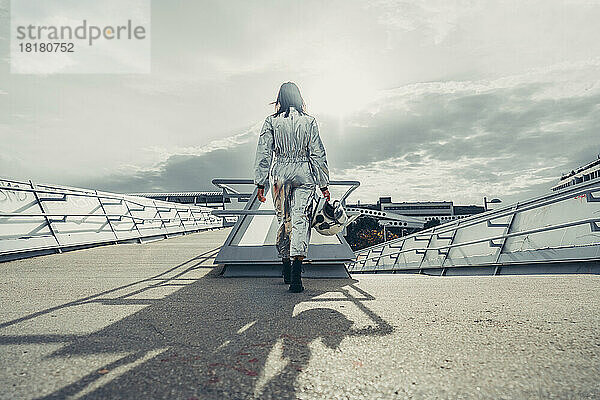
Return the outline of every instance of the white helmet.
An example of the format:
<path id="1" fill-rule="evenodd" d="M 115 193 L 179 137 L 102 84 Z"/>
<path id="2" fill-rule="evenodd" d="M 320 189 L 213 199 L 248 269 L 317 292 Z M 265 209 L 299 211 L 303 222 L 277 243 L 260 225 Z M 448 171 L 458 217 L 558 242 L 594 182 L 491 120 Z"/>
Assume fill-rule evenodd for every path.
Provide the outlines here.
<path id="1" fill-rule="evenodd" d="M 312 221 L 312 226 L 321 234 L 327 236 L 332 236 L 337 234 L 342 231 L 342 230 L 349 221 L 346 213 L 340 202 L 336 200 L 331 204 L 324 198 L 320 196 Z"/>

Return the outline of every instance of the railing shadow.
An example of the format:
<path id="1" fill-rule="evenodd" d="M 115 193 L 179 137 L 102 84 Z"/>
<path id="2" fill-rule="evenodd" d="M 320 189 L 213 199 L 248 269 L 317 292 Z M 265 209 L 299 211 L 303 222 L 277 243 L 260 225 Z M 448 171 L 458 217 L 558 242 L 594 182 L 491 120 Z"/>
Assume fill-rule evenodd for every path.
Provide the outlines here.
<path id="1" fill-rule="evenodd" d="M 353 279 L 307 280 L 307 290 L 301 294 L 291 294 L 279 279 L 220 278 L 216 269 L 196 281 L 186 278 L 184 274 L 199 267 L 190 261 L 168 270 L 174 275 L 167 279 L 160 278 L 165 273 L 140 281 L 148 284 L 146 288 L 136 288 L 127 294 L 112 298 L 106 297 L 117 288 L 10 322 L 15 323 L 57 309 L 89 302 L 105 304 L 149 304 L 145 308 L 94 333 L 85 335 L 21 335 L 0 337 L 0 344 L 65 343 L 65 345 L 48 356 L 69 359 L 110 354 L 125 354 L 113 362 L 103 366 L 41 399 L 71 398 L 295 398 L 298 378 L 311 362 L 311 343 L 318 339 L 329 349 L 338 349 L 344 338 L 360 335 L 387 335 L 393 328 L 364 304 L 374 299 L 370 294 L 357 287 Z M 333 301 L 352 303 L 372 321 L 371 327 L 355 329 L 353 321 L 338 310 L 322 306 Z M 179 290 L 163 298 L 143 300 L 130 297 L 147 289 L 167 284 L 183 285 Z M 295 307 L 301 303 L 303 310 L 295 314 Z"/>
<path id="2" fill-rule="evenodd" d="M 0 323 L 0 329 L 4 328 L 29 320 L 63 309 L 98 301 L 104 296 L 143 284 L 148 282 L 148 286 L 119 297 L 126 297 L 164 285 L 171 281 L 176 280 L 180 277 L 193 270 L 199 268 L 200 265 L 208 260 L 213 259 L 220 248 L 216 248 L 205 252 L 184 262 L 153 276 L 107 290 L 69 302 L 65 303 L 29 314 L 6 322 Z M 169 273 L 174 273 L 173 276 L 168 277 Z M 151 281 L 159 281 L 153 283 Z"/>

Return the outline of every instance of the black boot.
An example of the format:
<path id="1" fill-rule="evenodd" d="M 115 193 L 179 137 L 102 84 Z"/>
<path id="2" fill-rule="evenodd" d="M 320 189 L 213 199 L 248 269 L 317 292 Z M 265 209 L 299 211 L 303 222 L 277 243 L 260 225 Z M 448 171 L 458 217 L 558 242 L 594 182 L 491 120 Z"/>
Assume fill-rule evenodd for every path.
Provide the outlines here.
<path id="1" fill-rule="evenodd" d="M 291 262 L 289 258 L 285 258 L 284 257 L 283 262 L 282 274 L 284 281 L 285 284 L 290 284 L 291 282 Z"/>
<path id="2" fill-rule="evenodd" d="M 294 293 L 299 293 L 303 291 L 304 287 L 302 286 L 301 275 L 302 264 L 302 260 L 298 259 L 294 259 L 291 268 L 291 282 L 289 290 Z"/>

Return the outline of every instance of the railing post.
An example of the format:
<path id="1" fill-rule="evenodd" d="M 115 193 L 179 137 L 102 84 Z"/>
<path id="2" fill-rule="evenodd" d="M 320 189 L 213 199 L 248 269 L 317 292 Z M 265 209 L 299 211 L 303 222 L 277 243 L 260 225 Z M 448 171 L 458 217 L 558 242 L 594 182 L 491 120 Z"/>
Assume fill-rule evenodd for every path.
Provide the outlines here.
<path id="1" fill-rule="evenodd" d="M 205 211 L 201 210 L 200 213 L 201 219 L 202 217 L 201 221 L 210 228 L 211 220 L 211 215 L 209 211 Z M 226 217 L 222 217 L 223 222 L 224 220 L 224 218 Z"/>
<path id="2" fill-rule="evenodd" d="M 115 238 L 115 244 L 117 243 L 119 239 L 115 230 L 107 213 L 101 198 L 98 194 L 97 190 L 93 190 L 96 196 L 97 201 L 98 200 L 101 207 L 103 213 L 107 220 L 107 222 Z"/>
<path id="3" fill-rule="evenodd" d="M 163 230 L 164 228 L 164 235 L 166 239 L 168 236 L 168 230 L 166 226 L 165 222 L 162 217 L 160 213 L 160 211 L 157 205 L 155 200 L 152 200 L 152 204 L 154 205 L 155 209 L 155 218 L 158 214 L 158 217 L 160 220 L 162 227 Z"/>
<path id="4" fill-rule="evenodd" d="M 396 256 L 393 265 L 392 263 L 392 268 L 397 266 L 399 261 L 400 255 L 406 242 L 406 238 L 405 236 L 401 236 L 402 240 L 400 243 L 400 246 L 398 252 L 395 253 Z M 390 249 L 392 248 L 390 243 Z M 390 256 L 392 255 L 394 254 L 390 254 Z M 395 268 L 394 271 L 396 270 Z"/>
<path id="5" fill-rule="evenodd" d="M 187 232 L 186 231 L 186 228 L 181 217 L 179 213 L 179 210 L 177 206 L 174 207 L 175 211 L 176 217 L 179 218 L 179 221 L 182 228 L 183 233 Z"/>
<path id="6" fill-rule="evenodd" d="M 130 216 L 133 223 L 133 228 L 137 231 L 138 235 L 138 242 L 142 244 L 142 234 L 140 230 L 129 206 L 128 203 L 127 199 L 124 197 L 122 197 L 123 203 L 124 203 L 128 213 Z"/>
<path id="7" fill-rule="evenodd" d="M 444 256 L 444 258 L 441 264 L 441 266 L 442 270 L 440 275 L 442 276 L 446 274 L 446 267 L 444 267 L 446 261 L 447 261 L 451 248 L 447 248 L 447 250 Z M 458 230 L 459 230 L 460 226 L 459 226 L 461 221 L 457 219 L 457 224 L 456 229 L 454 229 L 448 245 L 452 245 L 456 236 Z"/>
<path id="8" fill-rule="evenodd" d="M 494 270 L 494 275 L 497 275 L 500 270 L 499 260 L 501 256 L 503 249 L 508 238 L 504 237 L 501 244 L 498 248 L 495 259 L 495 263 L 498 264 Z M 503 233 L 503 235 L 509 234 L 511 230 L 513 222 L 519 206 L 519 203 L 516 203 L 513 210 L 513 213 L 510 215 L 508 223 Z"/>
<path id="9" fill-rule="evenodd" d="M 29 180 L 29 183 L 32 189 L 32 192 L 41 211 L 44 216 L 47 225 L 57 244 L 57 252 L 62 254 L 62 246 L 60 240 L 51 224 L 51 220 L 48 217 L 45 209 L 39 196 L 37 192 L 36 187 L 32 180 Z"/>
<path id="10" fill-rule="evenodd" d="M 430 245 L 433 237 L 435 234 L 435 227 L 434 227 L 427 241 L 427 245 L 424 247 L 426 248 L 419 264 L 419 274 L 423 273 L 422 272 L 422 266 L 425 259 Z"/>

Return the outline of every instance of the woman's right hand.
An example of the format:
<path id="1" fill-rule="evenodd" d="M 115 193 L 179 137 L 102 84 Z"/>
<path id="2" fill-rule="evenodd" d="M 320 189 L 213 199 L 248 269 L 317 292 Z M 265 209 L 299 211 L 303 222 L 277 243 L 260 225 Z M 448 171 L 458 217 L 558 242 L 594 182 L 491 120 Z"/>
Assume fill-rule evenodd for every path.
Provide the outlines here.
<path id="1" fill-rule="evenodd" d="M 325 199 L 329 202 L 330 200 L 330 193 L 327 187 L 323 188 L 321 188 L 322 193 Z"/>
<path id="2" fill-rule="evenodd" d="M 265 196 L 264 195 L 264 188 L 258 188 L 257 191 L 257 196 L 259 201 L 261 202 L 265 202 L 266 200 Z"/>

